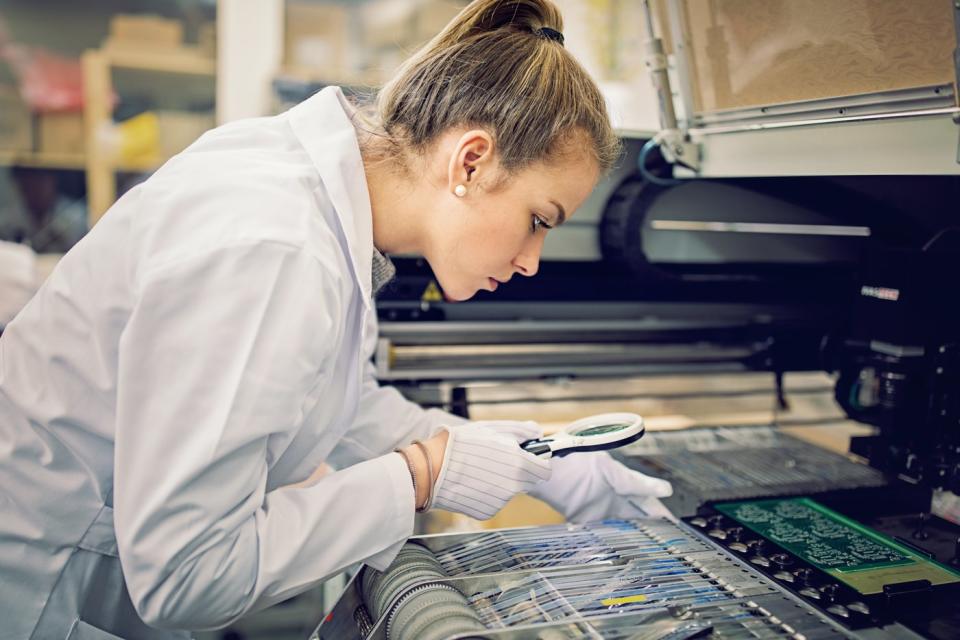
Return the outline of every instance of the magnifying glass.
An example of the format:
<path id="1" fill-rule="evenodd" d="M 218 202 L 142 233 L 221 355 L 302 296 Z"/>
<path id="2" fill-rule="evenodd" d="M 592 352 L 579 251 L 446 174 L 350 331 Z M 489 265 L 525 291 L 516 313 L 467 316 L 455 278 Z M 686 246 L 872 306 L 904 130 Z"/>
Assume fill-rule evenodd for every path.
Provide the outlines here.
<path id="1" fill-rule="evenodd" d="M 526 440 L 520 444 L 521 448 L 531 453 L 547 458 L 564 456 L 570 453 L 606 450 L 624 446 L 640 439 L 644 434 L 645 430 L 642 417 L 632 413 L 609 413 L 587 417 L 571 423 L 556 433 L 537 439 Z"/>

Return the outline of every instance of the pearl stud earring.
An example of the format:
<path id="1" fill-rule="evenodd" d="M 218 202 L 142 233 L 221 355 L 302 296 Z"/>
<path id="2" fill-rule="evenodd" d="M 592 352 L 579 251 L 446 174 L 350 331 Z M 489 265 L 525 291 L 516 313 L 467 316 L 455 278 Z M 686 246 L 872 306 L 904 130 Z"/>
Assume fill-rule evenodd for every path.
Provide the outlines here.
<path id="1" fill-rule="evenodd" d="M 458 184 L 454 190 L 455 195 L 462 198 L 466 195 L 467 191 L 466 187 L 462 184 Z"/>

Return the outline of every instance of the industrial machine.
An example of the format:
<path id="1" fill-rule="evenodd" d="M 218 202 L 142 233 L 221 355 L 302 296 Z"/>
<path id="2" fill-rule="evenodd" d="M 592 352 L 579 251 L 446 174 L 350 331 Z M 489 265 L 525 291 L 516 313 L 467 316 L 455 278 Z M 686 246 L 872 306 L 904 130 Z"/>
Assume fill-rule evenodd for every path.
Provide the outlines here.
<path id="1" fill-rule="evenodd" d="M 467 415 L 500 402 L 526 400 L 548 414 L 553 406 L 607 402 L 610 411 L 655 393 L 644 385 L 656 376 L 721 377 L 768 375 L 773 383 L 764 389 L 697 392 L 718 405 L 741 395 L 766 393 L 773 409 L 770 423 L 717 428 L 707 419 L 689 429 L 648 433 L 616 454 L 628 466 L 671 480 L 676 493 L 665 502 L 677 519 L 656 518 L 413 538 L 386 573 L 363 568 L 315 634 L 324 638 L 959 638 L 960 632 L 960 307 L 954 289 L 960 269 L 958 115 L 960 9 L 947 1 L 758 3 L 667 0 L 648 4 L 649 66 L 663 108 L 660 132 L 625 138 L 625 162 L 547 244 L 539 275 L 460 305 L 445 304 L 427 266 L 415 257 L 397 259 L 400 277 L 378 300 L 382 331 L 375 361 L 379 376 L 419 402 Z M 838 416 L 794 421 L 777 417 L 807 392 L 825 394 L 838 415 L 873 429 L 852 439 L 848 454 L 826 451 L 782 429 L 788 425 L 838 422 Z M 794 388 L 783 381 L 798 372 L 828 372 L 829 390 Z M 599 393 L 587 380 L 607 380 Z"/>
<path id="2" fill-rule="evenodd" d="M 773 405 L 785 407 L 806 390 L 782 384 L 794 371 L 831 371 L 833 388 L 813 390 L 833 397 L 838 412 L 877 430 L 851 441 L 851 456 L 829 452 L 782 431 L 784 421 L 752 426 L 653 431 L 616 454 L 629 466 L 672 481 L 676 493 L 664 502 L 681 520 L 657 519 L 414 538 L 387 573 L 362 569 L 317 631 L 317 638 L 960 638 L 960 402 L 960 312 L 951 284 L 960 270 L 960 254 L 950 224 L 959 183 L 952 177 L 730 179 L 655 186 L 629 172 L 616 178 L 600 208 L 582 212 L 594 231 L 599 258 L 587 261 L 548 259 L 536 280 L 511 282 L 494 296 L 458 305 L 430 299 L 432 273 L 415 259 L 398 259 L 401 277 L 379 302 L 382 335 L 376 362 L 382 376 L 422 403 L 468 414 L 503 398 L 522 399 L 531 379 L 552 389 L 546 396 L 526 395 L 548 410 L 552 403 L 627 402 L 644 393 L 644 381 L 656 375 L 707 376 L 769 375 L 775 383 L 764 391 Z M 578 393 L 576 385 L 590 379 L 611 381 L 602 395 Z M 611 241 L 613 225 L 627 230 Z M 728 231 L 704 230 L 722 223 Z"/>
<path id="3" fill-rule="evenodd" d="M 638 379 L 655 374 L 724 375 L 766 371 L 779 382 L 771 388 L 772 401 L 785 406 L 792 393 L 781 384 L 784 371 L 833 371 L 835 405 L 852 419 L 877 427 L 875 433 L 851 441 L 852 458 L 824 450 L 782 431 L 779 424 L 653 432 L 616 453 L 628 466 L 672 481 L 676 493 L 664 502 L 680 520 L 648 519 L 414 538 L 384 575 L 366 568 L 356 576 L 317 633 L 317 638 L 870 638 L 960 638 L 960 524 L 956 519 L 960 414 L 957 359 L 960 319 L 948 286 L 960 266 L 951 231 L 922 243 L 877 233 L 869 222 L 854 221 L 869 233 L 833 237 L 836 260 L 782 263 L 772 254 L 737 263 L 661 264 L 642 251 L 644 239 L 635 238 L 633 267 L 615 253 L 592 265 L 548 264 L 559 276 L 556 290 L 550 286 L 459 306 L 401 299 L 403 281 L 381 308 L 384 321 L 380 357 L 390 354 L 388 374 L 412 397 L 467 414 L 483 402 L 483 385 L 519 390 L 524 380 Z M 693 181 L 675 187 L 672 212 L 703 212 Z M 658 198 L 633 203 L 631 226 L 648 231 Z M 622 188 L 613 192 L 598 230 L 623 206 Z M 711 207 L 713 216 L 744 215 L 745 207 Z M 743 201 L 743 181 L 719 183 Z M 808 253 L 810 237 L 791 239 L 798 253 Z M 588 285 L 606 270 L 610 289 Z M 421 277 L 414 263 L 405 265 L 407 282 Z M 576 402 L 576 396 L 558 394 L 553 401 Z M 843 222 L 868 206 L 861 201 Z M 587 285 L 576 287 L 578 267 Z M 412 290 L 429 287 L 428 275 Z M 634 176 L 622 182 L 633 190 Z"/>

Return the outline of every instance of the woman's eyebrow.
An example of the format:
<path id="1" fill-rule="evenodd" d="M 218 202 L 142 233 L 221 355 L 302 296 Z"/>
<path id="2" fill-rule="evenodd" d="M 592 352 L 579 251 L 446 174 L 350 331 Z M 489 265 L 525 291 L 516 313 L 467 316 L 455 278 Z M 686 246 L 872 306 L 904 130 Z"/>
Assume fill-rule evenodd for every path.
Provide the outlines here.
<path id="1" fill-rule="evenodd" d="M 557 220 L 555 221 L 554 226 L 558 226 L 564 224 L 566 217 L 566 213 L 564 207 L 558 202 L 554 200 L 550 200 L 550 203 L 556 206 L 558 210 Z"/>

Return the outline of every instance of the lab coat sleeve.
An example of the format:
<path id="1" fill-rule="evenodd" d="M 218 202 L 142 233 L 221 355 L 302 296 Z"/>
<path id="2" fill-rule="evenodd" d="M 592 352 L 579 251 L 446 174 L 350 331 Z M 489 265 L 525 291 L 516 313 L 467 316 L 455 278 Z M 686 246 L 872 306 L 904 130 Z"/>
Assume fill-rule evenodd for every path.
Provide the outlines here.
<path id="1" fill-rule="evenodd" d="M 209 250 L 208 254 L 163 265 L 137 278 L 138 296 L 120 340 L 114 480 L 114 519 L 119 555 L 132 601 L 143 620 L 156 627 L 194 630 L 222 626 L 247 612 L 283 600 L 361 560 L 391 548 L 413 533 L 414 494 L 402 456 L 392 453 L 337 471 L 310 485 L 265 491 L 271 437 L 281 437 L 303 421 L 305 400 L 323 367 L 330 366 L 341 304 L 330 281 L 340 276 L 298 248 L 275 241 Z"/>
<path id="2" fill-rule="evenodd" d="M 425 409 L 406 399 L 393 387 L 380 385 L 376 377 L 375 368 L 371 360 L 376 347 L 378 328 L 375 312 L 369 310 L 365 318 L 365 332 L 364 351 L 366 356 L 359 412 L 352 425 L 342 438 L 328 460 L 336 468 L 344 468 L 363 460 L 369 459 L 410 443 L 416 439 L 422 440 L 428 438 L 442 427 L 465 423 L 464 419 L 439 409 Z"/>

